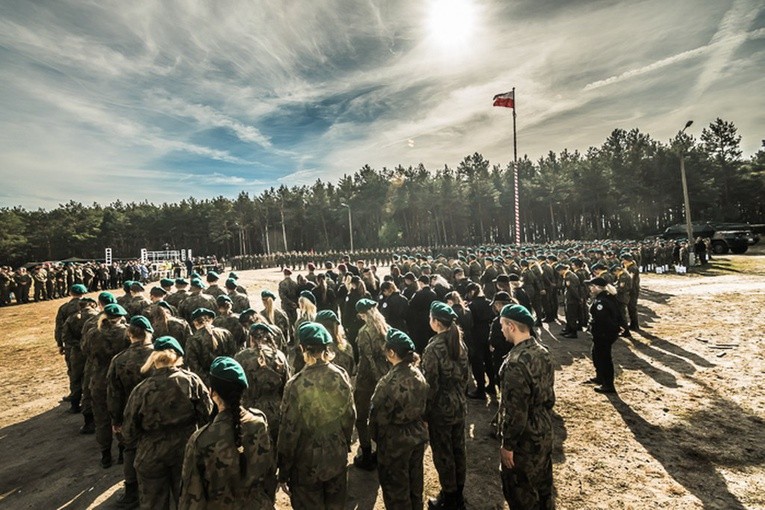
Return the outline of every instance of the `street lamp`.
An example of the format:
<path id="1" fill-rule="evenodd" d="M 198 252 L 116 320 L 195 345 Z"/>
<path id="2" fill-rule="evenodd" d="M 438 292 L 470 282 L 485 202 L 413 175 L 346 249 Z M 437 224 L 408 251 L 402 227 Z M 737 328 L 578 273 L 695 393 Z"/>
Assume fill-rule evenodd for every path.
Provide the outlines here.
<path id="1" fill-rule="evenodd" d="M 695 255 L 694 251 L 695 243 L 693 235 L 693 230 L 691 220 L 690 204 L 685 170 L 684 157 L 684 147 L 680 144 L 680 167 L 684 199 L 686 227 L 688 239 L 689 266 L 693 266 L 695 263 Z M 686 129 L 692 125 L 693 121 L 689 119 L 680 133 L 684 133 Z"/>
<path id="2" fill-rule="evenodd" d="M 353 234 L 352 219 L 351 209 L 350 205 L 345 203 L 341 203 L 340 205 L 347 208 L 348 210 L 349 229 L 350 245 L 350 251 L 353 252 L 354 250 Z"/>

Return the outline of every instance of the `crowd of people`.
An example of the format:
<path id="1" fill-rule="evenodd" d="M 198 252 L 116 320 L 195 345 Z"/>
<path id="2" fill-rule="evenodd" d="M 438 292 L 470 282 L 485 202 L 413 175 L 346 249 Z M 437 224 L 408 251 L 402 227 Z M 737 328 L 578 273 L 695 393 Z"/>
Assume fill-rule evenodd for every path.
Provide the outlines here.
<path id="1" fill-rule="evenodd" d="M 56 317 L 55 340 L 68 365 L 70 411 L 84 416 L 80 433 L 95 434 L 103 468 L 112 466 L 115 439 L 126 487 L 117 504 L 123 508 L 272 508 L 279 488 L 287 493 L 294 509 L 344 508 L 347 490 L 347 459 L 355 429 L 360 444 L 353 460 L 354 469 L 377 471 L 386 508 L 423 508 L 423 453 L 429 444 L 442 491 L 427 502 L 428 509 L 465 509 L 466 458 L 465 429 L 468 398 L 499 403 L 490 428 L 500 451 L 503 494 L 512 508 L 552 508 L 552 409 L 555 403 L 554 371 L 549 352 L 536 334 L 541 323 L 562 322 L 562 336 L 573 339 L 586 328 L 593 336 L 594 389 L 601 393 L 615 393 L 611 347 L 617 338 L 639 328 L 637 309 L 641 273 L 662 262 L 656 253 L 637 243 L 573 244 L 552 251 L 550 247 L 485 247 L 458 249 L 450 256 L 415 252 L 390 254 L 390 271 L 381 277 L 375 264 L 345 255 L 318 264 L 306 261 L 304 273 L 286 266 L 277 289 L 260 289 L 259 310 L 234 271 L 225 276 L 214 270 L 161 280 L 147 291 L 142 280 L 123 280 L 124 293 L 117 297 L 107 289 L 90 298 L 88 286 L 74 282 Z"/>

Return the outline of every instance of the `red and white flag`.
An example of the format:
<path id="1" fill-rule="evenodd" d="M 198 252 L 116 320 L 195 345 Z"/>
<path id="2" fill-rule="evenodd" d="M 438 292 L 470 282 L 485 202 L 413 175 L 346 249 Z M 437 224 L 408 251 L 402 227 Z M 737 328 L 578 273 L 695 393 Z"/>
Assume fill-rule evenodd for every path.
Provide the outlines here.
<path id="1" fill-rule="evenodd" d="M 495 95 L 493 99 L 493 106 L 497 107 L 501 107 L 514 108 L 514 90 L 509 92 L 503 93 Z"/>

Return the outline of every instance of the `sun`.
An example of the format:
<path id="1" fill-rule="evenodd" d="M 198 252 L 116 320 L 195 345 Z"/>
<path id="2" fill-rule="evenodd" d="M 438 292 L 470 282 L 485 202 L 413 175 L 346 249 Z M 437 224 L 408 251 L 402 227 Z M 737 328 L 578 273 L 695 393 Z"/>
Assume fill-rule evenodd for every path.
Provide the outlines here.
<path id="1" fill-rule="evenodd" d="M 476 15 L 476 6 L 472 0 L 430 0 L 426 21 L 428 36 L 433 43 L 446 49 L 460 48 L 468 43 L 475 29 Z"/>

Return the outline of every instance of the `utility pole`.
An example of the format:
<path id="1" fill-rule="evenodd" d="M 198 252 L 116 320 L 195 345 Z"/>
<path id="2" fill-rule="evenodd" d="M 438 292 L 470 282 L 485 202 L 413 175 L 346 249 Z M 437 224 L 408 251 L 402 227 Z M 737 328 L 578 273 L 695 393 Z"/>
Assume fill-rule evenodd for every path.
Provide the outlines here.
<path id="1" fill-rule="evenodd" d="M 354 250 L 353 231 L 352 220 L 352 216 L 351 209 L 350 205 L 345 203 L 341 203 L 341 206 L 346 207 L 348 210 L 349 231 L 350 245 L 350 251 L 353 252 Z"/>

